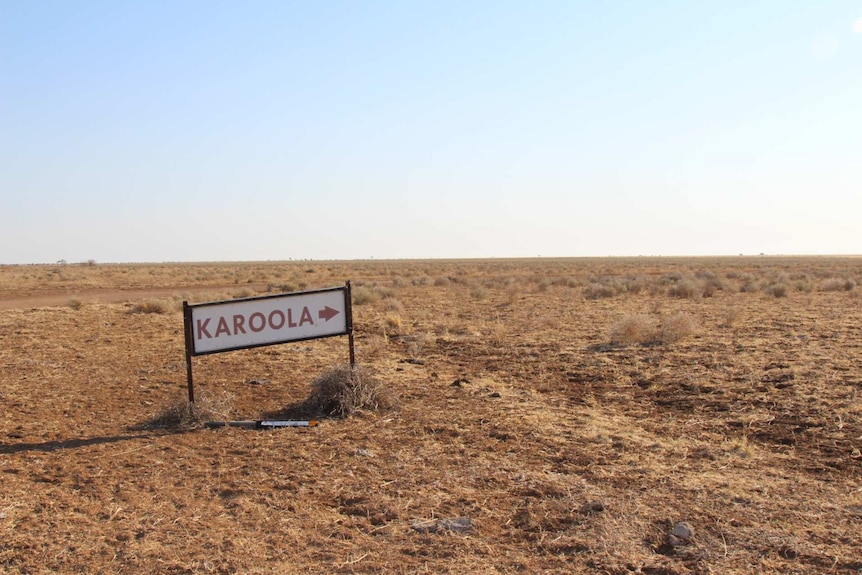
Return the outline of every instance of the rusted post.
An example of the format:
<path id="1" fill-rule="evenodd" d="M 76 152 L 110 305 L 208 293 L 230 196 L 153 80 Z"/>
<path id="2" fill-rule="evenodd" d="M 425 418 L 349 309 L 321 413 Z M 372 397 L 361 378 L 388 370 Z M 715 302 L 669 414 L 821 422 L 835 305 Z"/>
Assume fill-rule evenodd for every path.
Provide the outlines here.
<path id="1" fill-rule="evenodd" d="M 191 309 L 187 301 L 183 302 L 184 323 L 185 345 L 185 350 L 187 373 L 187 382 L 189 402 L 194 404 L 194 393 L 192 367 L 192 351 L 191 346 L 193 345 L 192 340 L 193 335 L 192 330 L 192 318 Z"/>
<path id="2" fill-rule="evenodd" d="M 355 369 L 355 356 L 354 337 L 352 315 L 352 299 L 351 284 L 349 280 L 345 284 L 346 310 L 346 322 L 349 344 L 349 358 L 351 370 Z"/>

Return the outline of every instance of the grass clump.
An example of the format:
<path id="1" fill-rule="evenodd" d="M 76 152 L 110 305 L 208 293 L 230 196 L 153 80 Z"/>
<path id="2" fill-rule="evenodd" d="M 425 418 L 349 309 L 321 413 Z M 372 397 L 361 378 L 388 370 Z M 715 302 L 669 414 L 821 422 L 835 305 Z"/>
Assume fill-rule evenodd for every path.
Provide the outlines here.
<path id="1" fill-rule="evenodd" d="M 131 309 L 131 313 L 160 314 L 166 313 L 172 308 L 169 304 L 161 300 L 144 300 L 134 304 Z"/>
<path id="2" fill-rule="evenodd" d="M 681 279 L 670 287 L 668 290 L 668 294 L 673 297 L 688 299 L 693 299 L 702 295 L 702 289 L 698 282 L 692 279 Z"/>
<path id="3" fill-rule="evenodd" d="M 614 286 L 600 283 L 592 283 L 584 289 L 584 298 L 588 300 L 595 300 L 615 297 L 618 293 Z"/>
<path id="4" fill-rule="evenodd" d="M 171 429 L 190 429 L 198 427 L 204 422 L 210 420 L 225 420 L 230 419 L 233 411 L 233 396 L 226 392 L 216 394 L 206 393 L 200 393 L 195 402 L 189 402 L 187 398 L 179 398 L 164 407 L 155 415 L 144 423 L 141 427 L 148 429 L 156 428 Z"/>
<path id="5" fill-rule="evenodd" d="M 396 291 L 390 288 L 373 285 L 362 285 L 352 290 L 352 302 L 356 305 L 362 305 L 371 304 L 381 300 L 393 299 L 396 295 Z"/>
<path id="6" fill-rule="evenodd" d="M 764 293 L 772 296 L 776 298 L 782 298 L 787 296 L 788 289 L 787 284 L 783 283 L 774 283 L 764 288 Z"/>
<path id="7" fill-rule="evenodd" d="M 480 285 L 474 285 L 471 289 L 470 294 L 473 299 L 482 301 L 488 298 L 488 290 L 484 287 Z"/>
<path id="8" fill-rule="evenodd" d="M 851 291 L 856 287 L 856 283 L 853 279 L 839 278 L 827 278 L 822 281 L 820 285 L 820 291 Z"/>
<path id="9" fill-rule="evenodd" d="M 693 317 L 683 312 L 679 312 L 669 316 L 659 319 L 643 314 L 633 314 L 624 316 L 612 326 L 610 337 L 612 345 L 646 345 L 675 343 L 694 335 L 697 331 L 697 324 Z"/>
<path id="10" fill-rule="evenodd" d="M 646 344 L 654 342 L 656 330 L 656 322 L 652 317 L 642 314 L 631 314 L 623 317 L 612 326 L 610 336 L 612 345 L 627 345 Z"/>
<path id="11" fill-rule="evenodd" d="M 697 324 L 692 316 L 683 312 L 679 312 L 665 318 L 660 322 L 657 340 L 663 344 L 675 343 L 692 336 L 697 332 Z"/>
<path id="12" fill-rule="evenodd" d="M 335 368 L 321 375 L 311 383 L 311 393 L 304 403 L 304 411 L 328 416 L 347 417 L 359 411 L 376 411 L 394 408 L 394 400 L 391 394 L 383 387 L 382 383 L 371 375 L 365 368 L 344 365 Z"/>
<path id="13" fill-rule="evenodd" d="M 356 305 L 363 305 L 375 302 L 380 297 L 372 288 L 365 286 L 360 286 L 352 291 L 352 303 Z"/>

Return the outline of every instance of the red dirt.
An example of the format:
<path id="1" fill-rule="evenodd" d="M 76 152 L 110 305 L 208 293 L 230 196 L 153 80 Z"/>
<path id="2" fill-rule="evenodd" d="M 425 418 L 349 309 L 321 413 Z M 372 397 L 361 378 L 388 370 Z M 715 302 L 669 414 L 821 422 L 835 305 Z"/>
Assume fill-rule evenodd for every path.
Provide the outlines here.
<path id="1" fill-rule="evenodd" d="M 484 262 L 385 262 L 210 265 L 207 278 L 235 274 L 240 285 L 263 291 L 270 282 L 324 287 L 354 280 L 355 314 L 358 358 L 400 399 L 398 409 L 323 421 L 319 427 L 265 432 L 238 429 L 156 428 L 148 424 L 185 395 L 182 318 L 175 306 L 154 314 L 134 313 L 133 302 L 150 296 L 171 301 L 194 290 L 238 289 L 210 280 L 171 289 L 168 278 L 204 273 L 197 269 L 138 266 L 123 278 L 140 287 L 125 292 L 104 278 L 121 275 L 122 269 L 83 270 L 66 292 L 45 290 L 20 278 L 21 269 L 0 268 L 0 421 L 0 571 L 11 573 L 320 573 L 464 573 L 857 573 L 862 571 L 862 398 L 862 309 L 857 288 L 822 292 L 819 281 L 830 276 L 862 280 L 862 261 L 855 259 L 726 259 L 702 260 L 535 260 Z M 232 396 L 232 418 L 245 419 L 290 414 L 308 394 L 308 382 L 347 357 L 345 337 L 194 358 L 197 392 L 214 399 Z M 659 320 L 679 312 L 692 317 L 700 328 L 675 342 L 612 346 L 609 335 L 619 318 L 640 313 Z M 710 278 L 721 281 L 711 297 L 671 297 L 668 287 L 688 279 L 703 287 Z M 468 533 L 426 529 L 431 520 L 469 518 Z M 584 298 L 595 282 L 631 286 L 611 297 Z M 680 520 L 694 526 L 692 539 L 674 542 L 667 535 Z M 785 297 L 775 297 L 766 289 L 780 280 L 790 286 Z"/>

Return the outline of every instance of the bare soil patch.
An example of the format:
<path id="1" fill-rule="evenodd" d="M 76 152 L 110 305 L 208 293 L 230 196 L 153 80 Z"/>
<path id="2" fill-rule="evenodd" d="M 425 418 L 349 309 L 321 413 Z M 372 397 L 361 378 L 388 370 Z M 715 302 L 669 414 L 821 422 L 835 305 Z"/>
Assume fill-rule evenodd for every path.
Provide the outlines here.
<path id="1" fill-rule="evenodd" d="M 862 309 L 862 260 L 855 258 L 634 258 L 545 260 L 321 262 L 0 267 L 0 571 L 8 573 L 465 573 L 857 573 L 862 571 Z M 181 303 L 339 285 L 349 278 L 363 301 L 354 307 L 358 362 L 397 399 L 388 410 L 357 409 L 348 418 L 324 417 L 318 427 L 267 431 L 155 425 L 159 414 L 185 397 Z M 257 419 L 307 408 L 312 381 L 347 360 L 346 338 L 333 338 L 194 358 L 197 388 L 237 419 Z M 675 326 L 674 337 L 618 337 L 627 317 L 651 326 Z"/>

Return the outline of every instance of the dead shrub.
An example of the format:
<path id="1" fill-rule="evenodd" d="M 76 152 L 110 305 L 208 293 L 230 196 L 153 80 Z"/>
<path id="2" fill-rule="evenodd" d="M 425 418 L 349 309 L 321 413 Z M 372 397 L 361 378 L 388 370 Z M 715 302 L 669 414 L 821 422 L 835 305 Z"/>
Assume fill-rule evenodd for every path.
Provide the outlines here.
<path id="1" fill-rule="evenodd" d="M 851 279 L 841 278 L 827 278 L 820 283 L 820 291 L 850 291 L 854 289 L 856 285 L 855 281 Z"/>
<path id="2" fill-rule="evenodd" d="M 387 299 L 391 299 L 396 297 L 396 291 L 391 288 L 381 286 L 377 286 L 375 290 L 379 297 L 385 300 Z"/>
<path id="3" fill-rule="evenodd" d="M 249 288 L 243 288 L 236 291 L 231 294 L 232 299 L 242 299 L 251 297 L 255 295 L 255 291 Z"/>
<path id="4" fill-rule="evenodd" d="M 283 283 L 281 284 L 269 283 L 266 288 L 266 292 L 287 293 L 298 291 L 297 285 L 290 283 Z"/>
<path id="5" fill-rule="evenodd" d="M 131 309 L 131 313 L 162 314 L 167 312 L 170 310 L 171 306 L 164 301 L 158 300 L 144 300 L 146 301 L 141 301 L 133 305 Z"/>
<path id="6" fill-rule="evenodd" d="M 363 305 L 371 303 L 377 300 L 380 296 L 373 289 L 366 286 L 361 286 L 351 291 L 352 303 L 355 305 Z"/>
<path id="7" fill-rule="evenodd" d="M 617 291 L 613 286 L 599 283 L 594 283 L 584 289 L 584 298 L 590 300 L 595 300 L 609 298 L 613 297 L 617 295 Z"/>
<path id="8" fill-rule="evenodd" d="M 679 312 L 662 319 L 658 332 L 658 341 L 665 344 L 677 342 L 692 336 L 697 332 L 697 324 L 693 317 L 683 312 Z"/>
<path id="9" fill-rule="evenodd" d="M 757 282 L 753 279 L 749 279 L 742 284 L 738 290 L 742 293 L 753 293 L 759 291 L 760 287 Z"/>
<path id="10" fill-rule="evenodd" d="M 788 289 L 786 284 L 782 283 L 775 283 L 768 286 L 764 289 L 764 293 L 772 296 L 778 298 L 786 297 Z"/>
<path id="11" fill-rule="evenodd" d="M 740 319 L 742 315 L 740 311 L 737 307 L 729 307 L 725 312 L 725 317 L 724 321 L 722 325 L 725 327 L 732 327 L 737 324 Z"/>
<path id="12" fill-rule="evenodd" d="M 714 296 L 717 291 L 722 291 L 724 288 L 724 283 L 718 278 L 711 278 L 706 280 L 703 286 L 703 292 L 702 290 L 703 297 L 708 298 Z"/>
<path id="13" fill-rule="evenodd" d="M 520 285 L 515 282 L 507 284 L 506 291 L 506 302 L 510 305 L 514 305 L 519 299 L 521 295 L 521 290 Z"/>
<path id="14" fill-rule="evenodd" d="M 629 277 L 624 280 L 625 291 L 631 294 L 638 294 L 644 291 L 648 288 L 649 282 L 647 278 L 643 276 L 637 276 L 635 277 Z"/>
<path id="15" fill-rule="evenodd" d="M 674 297 L 688 299 L 692 299 L 702 295 L 702 289 L 697 281 L 690 279 L 683 279 L 671 286 L 668 290 L 668 294 Z"/>
<path id="16" fill-rule="evenodd" d="M 344 365 L 335 368 L 321 375 L 311 383 L 311 393 L 302 406 L 307 412 L 329 416 L 346 417 L 358 411 L 374 411 L 394 408 L 394 400 L 390 392 L 383 387 L 382 383 L 371 375 L 365 368 Z"/>
<path id="17" fill-rule="evenodd" d="M 488 290 L 480 285 L 476 285 L 471 288 L 470 294 L 473 299 L 482 301 L 488 298 Z"/>
<path id="18" fill-rule="evenodd" d="M 642 314 L 634 314 L 624 316 L 612 326 L 610 336 L 612 345 L 623 345 L 646 344 L 651 343 L 655 340 L 656 330 L 656 322 L 652 317 Z"/>
<path id="19" fill-rule="evenodd" d="M 166 406 L 154 416 L 144 423 L 141 427 L 146 428 L 189 429 L 198 427 L 205 421 L 217 419 L 223 421 L 231 418 L 233 411 L 233 396 L 227 392 L 215 393 L 204 392 L 198 395 L 195 402 L 191 403 L 187 398 L 179 398 Z"/>
<path id="20" fill-rule="evenodd" d="M 403 319 L 401 315 L 397 311 L 393 311 L 386 314 L 384 320 L 387 327 L 391 329 L 397 330 L 401 328 L 403 324 Z"/>
<path id="21" fill-rule="evenodd" d="M 794 279 L 794 289 L 799 292 L 808 293 L 813 292 L 814 286 L 810 278 L 809 278 L 806 273 L 804 277 L 798 277 Z"/>

